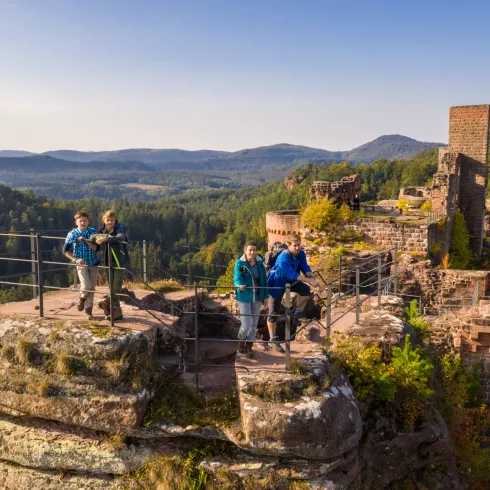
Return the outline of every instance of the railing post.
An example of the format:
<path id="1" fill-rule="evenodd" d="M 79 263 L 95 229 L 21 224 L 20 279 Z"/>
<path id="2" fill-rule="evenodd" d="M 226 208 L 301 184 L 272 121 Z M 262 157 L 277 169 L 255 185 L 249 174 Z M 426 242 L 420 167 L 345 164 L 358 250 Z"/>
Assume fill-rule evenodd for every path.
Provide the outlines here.
<path id="1" fill-rule="evenodd" d="M 394 250 L 394 260 L 393 258 L 394 266 L 394 282 L 393 280 L 394 286 L 394 295 L 396 296 L 398 293 L 398 256 L 397 258 L 398 252 L 398 247 L 399 246 L 395 245 Z"/>
<path id="2" fill-rule="evenodd" d="M 32 296 L 34 300 L 37 296 L 37 271 L 38 267 L 37 266 L 37 262 L 31 262 L 31 284 L 35 287 L 32 287 Z M 36 236 L 34 228 L 30 228 L 30 234 L 31 260 L 36 261 Z"/>
<path id="3" fill-rule="evenodd" d="M 146 283 L 148 282 L 147 273 L 147 249 L 146 240 L 143 240 L 142 245 L 142 257 L 143 277 L 143 282 Z"/>
<path id="4" fill-rule="evenodd" d="M 199 389 L 199 347 L 199 320 L 198 311 L 199 305 L 198 296 L 197 283 L 195 283 L 194 286 L 195 306 L 194 304 L 195 314 L 195 347 L 194 351 L 195 363 L 195 375 L 196 393 Z"/>
<path id="5" fill-rule="evenodd" d="M 288 371 L 290 370 L 290 350 L 291 328 L 291 319 L 290 315 L 291 307 L 291 303 L 290 290 L 291 286 L 288 282 L 286 285 L 285 298 L 285 348 L 286 346 L 285 353 L 285 370 Z"/>
<path id="6" fill-rule="evenodd" d="M 190 285 L 192 284 L 191 271 L 191 258 L 190 254 L 191 250 L 190 243 L 190 238 L 188 238 L 187 249 L 188 247 L 188 284 Z"/>
<path id="7" fill-rule="evenodd" d="M 331 333 L 331 320 L 332 298 L 332 286 L 330 282 L 327 286 L 327 302 L 326 323 L 326 340 L 327 346 L 330 341 Z"/>
<path id="8" fill-rule="evenodd" d="M 356 325 L 359 325 L 360 321 L 360 269 L 358 265 L 356 268 Z"/>
<path id="9" fill-rule="evenodd" d="M 381 305 L 382 285 L 382 260 L 380 255 L 378 258 L 378 310 L 381 310 Z"/>
<path id="10" fill-rule="evenodd" d="M 108 252 L 108 270 L 109 292 L 110 318 L 110 323 L 111 327 L 114 327 L 114 310 L 113 291 L 114 273 L 112 261 L 112 251 L 110 242 L 107 242 Z"/>
<path id="11" fill-rule="evenodd" d="M 41 240 L 41 236 L 38 232 L 36 235 L 36 247 L 37 269 L 38 283 L 39 305 L 39 315 L 41 318 L 44 317 L 44 312 L 43 289 L 43 280 L 42 269 Z"/>
<path id="12" fill-rule="evenodd" d="M 338 272 L 339 290 L 338 288 L 339 297 L 340 299 L 342 284 L 342 255 L 339 255 L 339 268 Z"/>

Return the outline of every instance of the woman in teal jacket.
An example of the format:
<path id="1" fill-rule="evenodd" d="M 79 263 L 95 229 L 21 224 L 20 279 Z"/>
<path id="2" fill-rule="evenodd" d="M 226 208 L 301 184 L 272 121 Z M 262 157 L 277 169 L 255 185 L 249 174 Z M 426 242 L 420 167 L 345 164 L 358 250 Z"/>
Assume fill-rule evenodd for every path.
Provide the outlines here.
<path id="1" fill-rule="evenodd" d="M 261 307 L 263 300 L 269 297 L 267 286 L 267 278 L 263 258 L 257 252 L 257 247 L 255 242 L 247 242 L 244 247 L 244 253 L 236 260 L 234 271 L 234 285 L 237 289 L 236 292 L 236 298 L 238 302 L 241 318 L 241 326 L 238 335 L 240 342 L 238 348 L 239 352 L 246 353 L 247 357 L 253 357 L 252 347 L 255 339 L 257 326 Z"/>

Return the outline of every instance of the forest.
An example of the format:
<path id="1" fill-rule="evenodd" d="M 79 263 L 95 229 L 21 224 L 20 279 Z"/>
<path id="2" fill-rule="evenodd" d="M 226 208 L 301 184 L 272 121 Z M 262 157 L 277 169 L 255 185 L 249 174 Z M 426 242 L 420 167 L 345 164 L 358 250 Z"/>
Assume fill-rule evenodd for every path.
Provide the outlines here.
<path id="1" fill-rule="evenodd" d="M 136 275 L 141 273 L 140 241 L 145 240 L 149 243 L 148 253 L 149 269 L 154 278 L 173 276 L 185 280 L 190 268 L 194 280 L 205 283 L 209 277 L 214 280 L 223 274 L 231 258 L 239 252 L 245 240 L 255 239 L 263 252 L 266 246 L 265 213 L 274 210 L 302 208 L 308 201 L 308 188 L 313 180 L 338 180 L 345 175 L 360 173 L 364 201 L 393 198 L 397 196 L 400 186 L 427 184 L 436 169 L 437 150 L 425 150 L 408 160 L 378 160 L 370 165 L 328 164 L 307 164 L 293 172 L 306 178 L 289 192 L 281 180 L 252 187 L 195 191 L 144 202 L 134 202 L 127 199 L 113 199 L 89 198 L 78 200 L 55 200 L 29 192 L 22 192 L 0 185 L 0 233 L 19 231 L 27 233 L 31 227 L 45 235 L 63 237 L 73 226 L 73 216 L 77 210 L 86 210 L 91 217 L 91 226 L 99 227 L 101 212 L 112 208 L 122 223 L 127 227 L 132 244 L 132 265 Z M 0 237 L 0 257 L 27 257 L 30 251 L 30 239 L 18 237 Z M 24 276 L 30 269 L 30 264 L 0 260 L 0 276 L 19 274 L 26 282 L 30 277 Z M 61 240 L 43 240 L 44 260 L 60 258 Z M 55 285 L 68 285 L 70 278 L 66 271 L 47 273 L 46 280 Z M 10 286 L 0 292 L 0 301 L 4 302 L 18 297 L 20 293 Z M 24 288 L 24 296 L 31 293 Z"/>

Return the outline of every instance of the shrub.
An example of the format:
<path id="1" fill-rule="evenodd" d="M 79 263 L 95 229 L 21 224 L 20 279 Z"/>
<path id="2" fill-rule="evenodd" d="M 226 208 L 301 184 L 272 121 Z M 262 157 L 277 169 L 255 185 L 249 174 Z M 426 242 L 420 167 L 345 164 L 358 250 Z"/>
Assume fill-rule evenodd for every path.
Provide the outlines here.
<path id="1" fill-rule="evenodd" d="M 407 210 L 409 205 L 409 201 L 406 199 L 401 199 L 397 201 L 397 208 L 403 210 L 401 211 L 405 211 Z"/>
<path id="2" fill-rule="evenodd" d="M 332 232 L 333 228 L 339 225 L 342 220 L 342 216 L 340 210 L 336 205 L 333 200 L 325 199 L 312 202 L 305 208 L 301 216 L 301 221 L 304 226 L 320 232 Z"/>
<path id="3" fill-rule="evenodd" d="M 467 229 L 464 217 L 461 211 L 457 210 L 454 215 L 453 222 L 451 243 L 449 251 L 450 259 L 450 269 L 465 269 L 471 261 L 471 253 L 469 247 L 470 239 L 470 235 Z"/>
<path id="4" fill-rule="evenodd" d="M 429 324 L 425 319 L 423 315 L 419 312 L 416 298 L 410 302 L 409 308 L 404 309 L 407 316 L 407 323 L 409 323 L 415 331 L 420 337 L 424 337 L 427 333 Z"/>
<path id="5" fill-rule="evenodd" d="M 431 396 L 434 391 L 427 386 L 434 366 L 430 362 L 422 357 L 420 349 L 412 347 L 409 341 L 409 335 L 406 335 L 404 348 L 394 347 L 390 358 L 384 358 L 382 348 L 377 344 L 367 344 L 361 339 L 343 337 L 337 342 L 336 352 L 338 359 L 350 378 L 357 395 L 362 401 L 371 398 L 381 401 L 393 401 L 398 394 L 401 398 L 414 398 L 422 400 Z"/>
<path id="6" fill-rule="evenodd" d="M 426 211 L 433 209 L 432 208 L 432 202 L 428 200 L 426 200 L 422 205 L 420 209 Z"/>

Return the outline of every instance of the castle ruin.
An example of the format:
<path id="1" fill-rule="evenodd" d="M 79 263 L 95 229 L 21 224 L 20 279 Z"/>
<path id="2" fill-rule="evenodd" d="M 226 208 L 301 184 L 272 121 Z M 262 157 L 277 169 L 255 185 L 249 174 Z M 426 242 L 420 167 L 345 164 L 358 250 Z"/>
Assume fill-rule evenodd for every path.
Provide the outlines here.
<path id="1" fill-rule="evenodd" d="M 333 199 L 337 204 L 341 204 L 353 201 L 356 195 L 360 198 L 361 188 L 360 176 L 357 174 L 342 177 L 339 182 L 315 181 L 310 188 L 310 202 L 320 199 Z"/>

